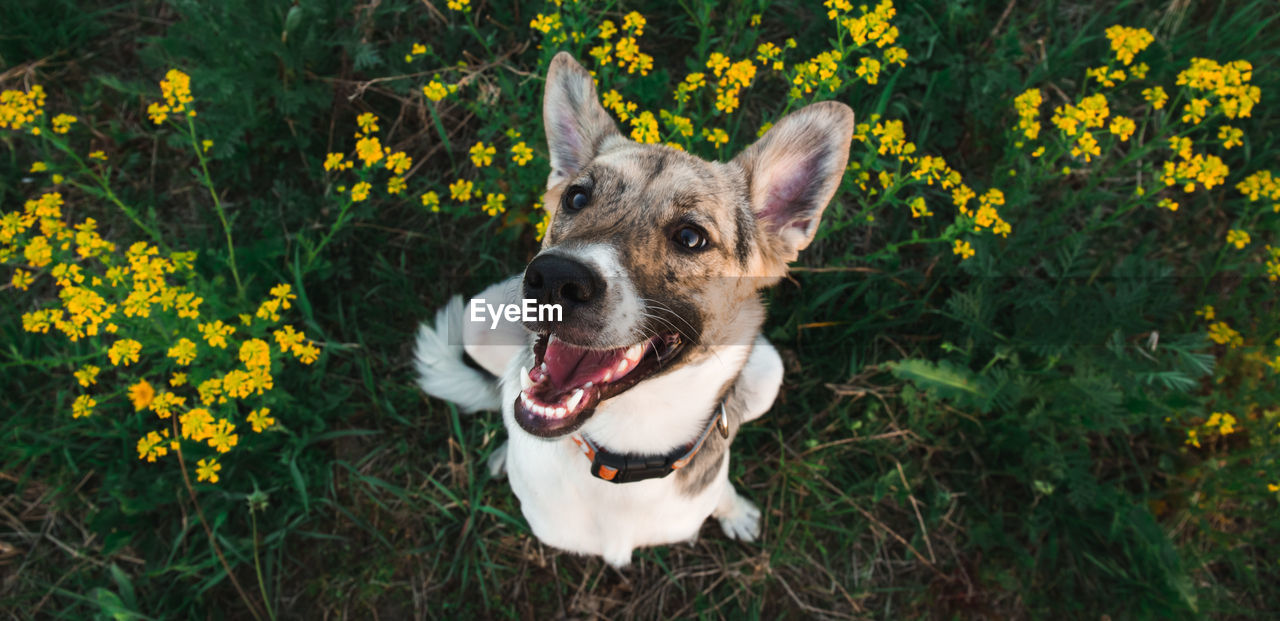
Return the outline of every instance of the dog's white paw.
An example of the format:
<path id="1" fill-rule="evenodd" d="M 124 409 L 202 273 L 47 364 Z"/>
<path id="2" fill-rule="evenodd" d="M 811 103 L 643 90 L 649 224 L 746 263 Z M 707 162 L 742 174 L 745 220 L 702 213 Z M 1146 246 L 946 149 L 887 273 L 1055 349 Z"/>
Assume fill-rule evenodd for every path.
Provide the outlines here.
<path id="1" fill-rule="evenodd" d="M 729 503 L 722 502 L 715 515 L 719 521 L 724 532 L 729 538 L 748 542 L 756 540 L 760 533 L 760 523 L 761 513 L 755 504 L 733 491 L 729 491 L 734 497 Z"/>
<path id="2" fill-rule="evenodd" d="M 508 445 L 505 441 L 487 458 L 487 465 L 489 473 L 492 478 L 504 478 L 506 474 L 506 465 Z"/>

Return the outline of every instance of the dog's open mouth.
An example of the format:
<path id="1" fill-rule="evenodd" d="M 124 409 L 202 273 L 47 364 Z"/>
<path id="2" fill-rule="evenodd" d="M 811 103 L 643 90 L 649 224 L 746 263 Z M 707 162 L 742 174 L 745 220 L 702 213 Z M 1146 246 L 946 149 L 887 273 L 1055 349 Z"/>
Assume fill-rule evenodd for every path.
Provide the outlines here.
<path id="1" fill-rule="evenodd" d="M 533 347 L 535 356 L 534 369 L 521 369 L 522 390 L 514 403 L 515 420 L 529 433 L 544 437 L 555 437 L 569 433 L 582 424 L 593 412 L 598 403 L 623 392 L 671 362 L 684 345 L 679 335 L 673 333 L 656 336 L 628 347 L 605 350 L 588 349 L 572 345 L 552 335 L 542 334 Z"/>

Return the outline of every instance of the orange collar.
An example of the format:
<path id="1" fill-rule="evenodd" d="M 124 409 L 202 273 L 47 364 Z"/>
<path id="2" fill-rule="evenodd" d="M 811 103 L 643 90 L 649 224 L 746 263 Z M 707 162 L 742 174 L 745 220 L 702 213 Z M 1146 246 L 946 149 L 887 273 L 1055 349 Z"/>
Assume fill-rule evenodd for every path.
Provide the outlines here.
<path id="1" fill-rule="evenodd" d="M 597 478 L 615 483 L 624 483 L 665 477 L 674 471 L 685 467 L 701 449 L 713 428 L 718 429 L 723 438 L 728 439 L 729 435 L 728 422 L 724 402 L 721 401 L 708 424 L 694 442 L 685 448 L 665 455 L 649 456 L 610 453 L 594 443 L 583 434 L 574 434 L 571 439 L 591 462 L 591 474 Z"/>

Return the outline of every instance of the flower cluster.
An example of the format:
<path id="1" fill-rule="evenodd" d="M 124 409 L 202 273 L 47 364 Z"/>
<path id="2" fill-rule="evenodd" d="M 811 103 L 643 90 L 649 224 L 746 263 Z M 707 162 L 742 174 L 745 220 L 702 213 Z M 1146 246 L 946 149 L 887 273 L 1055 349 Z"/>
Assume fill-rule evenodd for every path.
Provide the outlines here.
<path id="1" fill-rule="evenodd" d="M 196 252 L 162 250 L 162 246 L 138 240 L 123 249 L 103 238 L 93 217 L 72 223 L 65 216 L 68 198 L 59 192 L 47 191 L 24 202 L 21 210 L 0 211 L 0 263 L 13 267 L 9 282 L 15 291 L 38 291 L 21 319 L 24 332 L 59 335 L 78 352 L 71 372 L 79 391 L 68 408 L 71 419 L 84 419 L 89 426 L 109 416 L 113 427 L 159 421 L 158 427 L 142 433 L 135 446 L 138 458 L 153 463 L 170 454 L 211 454 L 199 462 L 198 479 L 217 482 L 218 457 L 239 444 L 237 426 L 248 420 L 257 432 L 266 432 L 275 422 L 261 414 L 242 417 L 242 404 L 266 397 L 274 387 L 273 371 L 289 357 L 309 365 L 320 356 L 320 348 L 291 326 L 280 324 L 280 311 L 288 309 L 296 297 L 287 283 L 274 287 L 255 315 L 241 313 L 236 324 L 209 315 L 227 311 L 221 296 L 211 310 L 205 281 L 195 273 Z M 153 103 L 150 112 L 162 122 L 171 113 L 194 117 L 189 77 L 172 69 L 161 83 L 164 104 Z M 5 120 L 12 129 L 22 129 L 42 118 L 43 91 L 35 86 L 27 94 L 5 95 Z M 49 140 L 66 133 L 78 119 L 66 113 L 51 119 Z M 32 171 L 48 171 L 46 162 L 35 162 Z M 76 174 L 95 175 L 85 162 Z M 92 151 L 89 161 L 105 157 Z M 193 135 L 192 148 L 201 148 Z"/>
<path id="2" fill-rule="evenodd" d="M 82 389 L 105 384 L 101 394 L 80 394 L 71 406 L 72 418 L 88 418 L 112 402 L 113 391 L 101 374 L 110 368 L 113 381 L 128 386 L 129 412 L 151 411 L 161 421 L 177 415 L 176 438 L 168 427 L 148 432 L 136 443 L 139 458 L 153 463 L 173 451 L 194 451 L 201 442 L 218 453 L 226 453 L 239 442 L 235 432 L 239 409 L 235 401 L 263 396 L 274 387 L 272 367 L 289 355 L 308 365 L 319 357 L 318 347 L 290 325 L 275 326 L 294 295 L 287 283 L 276 286 L 253 317 L 241 314 L 239 323 L 246 336 L 237 341 L 235 326 L 203 317 L 204 297 L 174 280 L 195 281 L 193 252 L 165 252 L 146 242 L 134 242 L 123 252 L 98 234 L 92 218 L 71 226 L 63 221 L 63 195 L 49 192 L 26 202 L 22 211 L 0 214 L 0 255 L 6 263 L 18 263 L 10 281 L 24 291 L 40 276 L 46 274 L 58 291 L 57 304 L 23 313 L 23 330 L 35 333 L 59 332 L 70 342 L 90 341 L 100 359 L 87 361 L 73 372 Z M 224 371 L 217 367 L 224 357 L 218 352 L 235 344 L 241 366 Z M 277 346 L 250 335 L 255 332 L 272 334 Z M 189 406 L 197 396 L 203 407 Z M 267 430 L 260 420 L 254 430 Z"/>
<path id="3" fill-rule="evenodd" d="M 587 53 L 602 67 L 614 64 L 623 69 L 629 74 L 647 75 L 653 68 L 653 57 L 639 50 L 638 39 L 643 36 L 643 31 L 648 22 L 640 13 L 633 11 L 624 16 L 621 31 L 617 41 L 612 40 L 614 36 L 619 34 L 619 29 L 610 19 L 601 22 L 597 36 L 602 42 L 590 48 Z M 551 32 L 538 27 L 537 20 L 531 26 L 545 33 Z M 559 29 L 558 14 L 553 28 Z"/>
<path id="4" fill-rule="evenodd" d="M 1216 434 L 1220 437 L 1224 437 L 1238 431 L 1237 425 L 1238 421 L 1232 414 L 1224 412 L 1213 412 L 1208 420 L 1201 427 L 1188 429 L 1185 444 L 1201 448 L 1200 440 L 1208 437 L 1212 434 Z M 1205 435 L 1201 436 L 1200 431 L 1205 431 Z"/>
<path id="5" fill-rule="evenodd" d="M 35 135 L 40 135 L 40 128 L 35 126 L 36 119 L 44 115 L 44 106 L 47 95 L 41 85 L 33 85 L 27 91 L 13 90 L 5 90 L 0 93 L 0 129 L 19 130 L 27 128 Z"/>
<path id="6" fill-rule="evenodd" d="M 169 114 L 179 114 L 185 112 L 188 117 L 196 117 L 196 111 L 187 106 L 193 102 L 190 86 L 190 77 L 185 73 L 176 69 L 170 69 L 160 83 L 164 103 L 154 102 L 149 105 L 147 109 L 148 115 L 155 124 L 160 125 L 167 119 Z"/>

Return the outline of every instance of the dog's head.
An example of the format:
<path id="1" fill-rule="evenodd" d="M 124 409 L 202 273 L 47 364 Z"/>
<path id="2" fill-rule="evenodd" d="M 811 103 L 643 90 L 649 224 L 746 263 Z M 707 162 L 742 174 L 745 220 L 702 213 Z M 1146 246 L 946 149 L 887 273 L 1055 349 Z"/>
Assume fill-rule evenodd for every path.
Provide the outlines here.
<path id="1" fill-rule="evenodd" d="M 855 117 L 846 104 L 827 102 L 811 105 L 783 118 L 759 140 L 728 163 L 709 162 L 667 146 L 637 143 L 623 137 L 599 102 L 591 75 L 565 52 L 553 59 L 546 80 L 543 112 L 552 168 L 543 204 L 551 216 L 540 252 L 527 267 L 523 281 L 524 297 L 562 308 L 561 321 L 526 321 L 526 327 L 537 334 L 534 368 L 521 377 L 524 388 L 515 403 L 515 419 L 527 432 L 548 437 L 569 433 L 581 425 L 600 403 L 650 378 L 714 354 L 715 345 L 749 345 L 764 318 L 757 291 L 784 276 L 787 264 L 812 241 L 822 213 L 838 187 L 847 159 Z"/>

